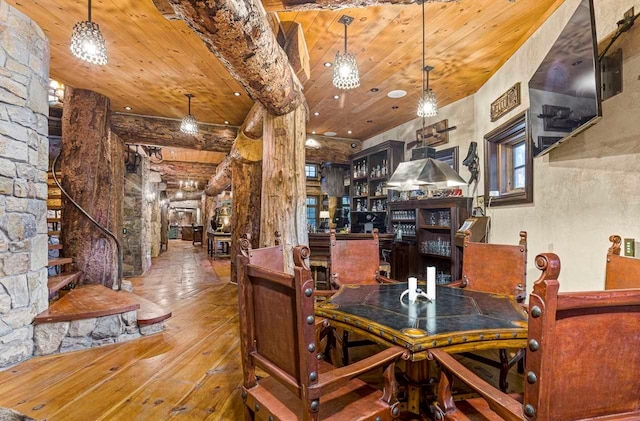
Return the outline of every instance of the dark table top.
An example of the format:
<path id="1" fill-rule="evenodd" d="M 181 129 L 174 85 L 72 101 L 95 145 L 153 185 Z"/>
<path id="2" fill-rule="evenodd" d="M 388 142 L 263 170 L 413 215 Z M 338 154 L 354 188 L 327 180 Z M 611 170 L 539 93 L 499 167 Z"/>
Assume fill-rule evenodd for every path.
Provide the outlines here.
<path id="1" fill-rule="evenodd" d="M 412 352 L 414 360 L 425 358 L 429 348 L 444 347 L 451 352 L 458 352 L 497 348 L 518 348 L 526 346 L 527 328 L 527 316 L 511 296 L 438 286 L 435 301 L 429 303 L 421 297 L 415 304 L 409 304 L 406 296 L 401 304 L 399 297 L 407 287 L 407 283 L 372 285 L 346 285 L 328 301 L 316 305 L 316 314 L 331 319 L 331 324 L 363 335 L 381 344 L 404 346 Z"/>

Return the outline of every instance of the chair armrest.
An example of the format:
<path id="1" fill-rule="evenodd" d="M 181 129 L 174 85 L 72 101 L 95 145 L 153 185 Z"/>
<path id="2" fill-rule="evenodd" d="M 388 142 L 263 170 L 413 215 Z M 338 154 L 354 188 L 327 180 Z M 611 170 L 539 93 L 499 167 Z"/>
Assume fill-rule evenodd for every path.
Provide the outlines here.
<path id="1" fill-rule="evenodd" d="M 376 278 L 377 281 L 382 284 L 389 283 L 391 284 L 400 283 L 400 281 L 389 278 L 381 275 L 377 275 Z"/>
<path id="2" fill-rule="evenodd" d="M 508 395 L 504 393 L 480 378 L 443 350 L 438 349 L 434 349 L 429 352 L 440 364 L 443 369 L 441 381 L 438 387 L 438 402 L 443 408 L 439 408 L 447 413 L 456 411 L 451 392 L 450 386 L 452 382 L 451 375 L 461 380 L 485 399 L 492 410 L 507 421 L 525 419 L 522 408 L 522 404 Z"/>
<path id="3" fill-rule="evenodd" d="M 310 392 L 314 397 L 318 397 L 334 391 L 347 384 L 351 379 L 371 370 L 376 368 L 394 363 L 400 357 L 408 359 L 409 355 L 404 348 L 398 346 L 394 346 L 372 356 L 352 364 L 323 373 L 319 377 L 318 383 L 309 387 Z"/>

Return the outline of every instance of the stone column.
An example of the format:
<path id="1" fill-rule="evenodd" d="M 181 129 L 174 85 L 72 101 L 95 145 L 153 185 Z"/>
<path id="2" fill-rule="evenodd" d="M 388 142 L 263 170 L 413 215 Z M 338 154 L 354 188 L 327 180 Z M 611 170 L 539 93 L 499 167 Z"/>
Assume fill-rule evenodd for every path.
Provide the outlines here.
<path id="1" fill-rule="evenodd" d="M 36 24 L 5 2 L 0 0 L 0 369 L 29 358 L 33 352 L 33 328 L 31 324 L 35 315 L 45 310 L 48 306 L 47 271 L 47 231 L 46 212 L 48 152 L 47 95 L 49 64 L 49 46 L 44 34 Z"/>
<path id="2" fill-rule="evenodd" d="M 124 276 L 138 276 L 144 273 L 150 266 L 151 250 L 151 208 L 148 196 L 150 169 L 149 158 L 140 155 L 140 162 L 135 172 L 127 172 L 125 175 L 123 208 L 124 216 L 123 226 Z"/>

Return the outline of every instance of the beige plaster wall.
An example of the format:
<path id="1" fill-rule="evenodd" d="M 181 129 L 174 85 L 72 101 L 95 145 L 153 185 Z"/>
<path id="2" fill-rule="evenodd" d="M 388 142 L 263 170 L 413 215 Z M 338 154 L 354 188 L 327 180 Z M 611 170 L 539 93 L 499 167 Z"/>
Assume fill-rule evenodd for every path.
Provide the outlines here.
<path id="1" fill-rule="evenodd" d="M 624 93 L 603 102 L 603 117 L 597 125 L 560 146 L 547 155 L 534 160 L 534 204 L 491 208 L 486 211 L 492 218 L 491 243 L 516 243 L 520 229 L 529 232 L 528 290 L 539 275 L 533 264 L 536 253 L 554 251 L 562 260 L 561 289 L 565 291 L 602 289 L 604 284 L 605 253 L 608 247 L 608 235 L 613 234 L 640 239 L 640 122 L 640 26 L 636 26 L 615 44 L 624 50 Z M 581 0 L 567 0 L 547 21 L 492 77 L 476 94 L 441 109 L 437 120 L 448 117 L 450 125 L 457 125 L 459 129 L 451 133 L 451 143 L 440 148 L 460 144 L 460 160 L 465 158 L 469 137 L 482 144 L 483 136 L 529 106 L 527 83 Z M 594 0 L 598 37 L 602 39 L 616 29 L 616 21 L 633 5 L 640 12 L 640 2 L 636 0 Z M 522 105 L 494 124 L 489 119 L 490 103 L 516 82 L 522 82 Z M 363 147 L 368 147 L 387 139 L 412 140 L 421 121 L 417 119 L 366 141 Z M 484 149 L 479 147 L 482 166 L 484 162 Z M 482 173 L 479 191 L 484 191 Z M 469 114 L 469 103 L 473 103 L 473 113 Z M 462 166 L 461 176 L 469 177 Z"/>

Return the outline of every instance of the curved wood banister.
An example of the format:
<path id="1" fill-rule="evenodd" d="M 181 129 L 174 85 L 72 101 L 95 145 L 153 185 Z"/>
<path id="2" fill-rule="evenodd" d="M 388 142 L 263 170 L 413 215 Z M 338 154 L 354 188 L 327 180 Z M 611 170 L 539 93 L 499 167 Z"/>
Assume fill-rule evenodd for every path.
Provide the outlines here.
<path id="1" fill-rule="evenodd" d="M 118 275 L 117 279 L 118 291 L 122 290 L 123 270 L 123 256 L 122 245 L 116 236 L 109 230 L 98 222 L 86 211 L 65 191 L 57 177 L 55 169 L 60 153 L 54 158 L 52 165 L 52 173 L 54 181 L 61 192 L 76 208 L 115 243 L 118 257 Z"/>

